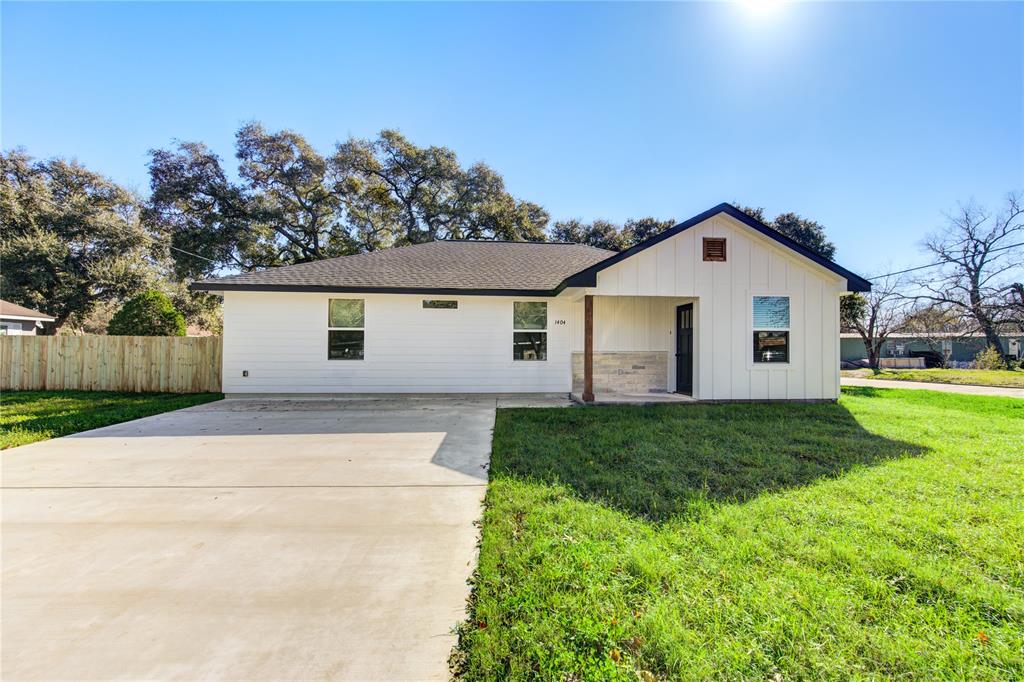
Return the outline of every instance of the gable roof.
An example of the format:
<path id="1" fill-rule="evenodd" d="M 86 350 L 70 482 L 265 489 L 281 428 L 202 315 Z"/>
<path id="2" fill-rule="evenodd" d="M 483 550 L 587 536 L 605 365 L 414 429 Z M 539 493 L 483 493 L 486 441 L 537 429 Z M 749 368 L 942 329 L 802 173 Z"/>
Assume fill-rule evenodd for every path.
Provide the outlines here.
<path id="1" fill-rule="evenodd" d="M 53 317 L 48 315 L 8 301 L 0 299 L 0 317 L 7 319 L 27 319 L 43 321 L 55 321 Z"/>
<path id="2" fill-rule="evenodd" d="M 190 286 L 195 291 L 285 291 L 391 293 L 426 293 L 456 295 L 519 295 L 554 296 L 568 286 L 595 287 L 598 272 L 678 234 L 720 213 L 724 213 L 782 245 L 845 279 L 849 291 L 871 291 L 870 282 L 816 253 L 727 203 L 723 203 L 620 253 L 580 244 L 541 242 L 468 241 L 438 241 L 294 265 L 277 267 L 232 276 L 199 280 Z"/>
<path id="3" fill-rule="evenodd" d="M 871 290 L 871 282 L 846 269 L 745 213 L 729 203 L 722 203 L 710 209 L 670 228 L 639 244 L 616 254 L 605 260 L 575 274 L 566 281 L 566 286 L 596 287 L 596 276 L 598 272 L 678 234 L 721 213 L 726 214 L 749 227 L 847 280 L 847 291 L 866 292 Z"/>
<path id="4" fill-rule="evenodd" d="M 554 295 L 568 277 L 612 256 L 615 252 L 579 244 L 531 242 L 467 241 L 436 241 L 426 243 L 300 264 L 279 267 L 227 277 L 202 280 L 192 284 L 193 289 L 211 291 L 227 290 L 410 293 L 525 295 Z"/>

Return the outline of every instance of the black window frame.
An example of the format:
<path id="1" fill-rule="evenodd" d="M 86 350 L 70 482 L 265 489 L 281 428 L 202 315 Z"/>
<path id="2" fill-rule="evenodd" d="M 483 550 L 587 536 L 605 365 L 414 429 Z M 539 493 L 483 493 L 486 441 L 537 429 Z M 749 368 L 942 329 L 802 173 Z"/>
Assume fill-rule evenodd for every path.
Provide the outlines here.
<path id="1" fill-rule="evenodd" d="M 792 298 L 787 294 L 758 294 L 751 297 L 752 363 L 756 365 L 791 365 L 792 345 Z M 784 298 L 786 302 L 786 326 L 755 325 L 755 314 L 754 307 L 755 301 L 760 298 Z M 780 351 L 763 350 L 763 341 L 769 339 L 783 339 Z"/>
<path id="2" fill-rule="evenodd" d="M 514 362 L 546 362 L 548 358 L 548 305 L 546 301 L 513 301 L 512 322 L 512 349 Z M 544 306 L 544 328 L 517 327 L 516 306 L 522 304 L 539 304 Z M 526 347 L 532 347 L 536 357 L 524 357 Z"/>
<path id="3" fill-rule="evenodd" d="M 366 303 L 365 299 L 353 298 L 329 298 L 327 314 L 328 318 L 327 361 L 360 361 L 365 360 L 365 325 Z M 335 301 L 358 301 L 361 306 L 362 326 L 332 326 L 331 321 L 331 303 Z M 332 356 L 332 340 L 347 337 L 358 340 L 358 350 L 355 354 Z"/>
<path id="4" fill-rule="evenodd" d="M 789 330 L 753 330 L 753 362 L 756 364 L 790 364 L 790 359 L 791 339 Z M 783 338 L 782 350 L 780 351 L 781 357 L 777 358 L 772 355 L 773 351 L 763 351 L 759 353 L 758 347 L 759 343 L 759 336 L 762 338 Z"/>

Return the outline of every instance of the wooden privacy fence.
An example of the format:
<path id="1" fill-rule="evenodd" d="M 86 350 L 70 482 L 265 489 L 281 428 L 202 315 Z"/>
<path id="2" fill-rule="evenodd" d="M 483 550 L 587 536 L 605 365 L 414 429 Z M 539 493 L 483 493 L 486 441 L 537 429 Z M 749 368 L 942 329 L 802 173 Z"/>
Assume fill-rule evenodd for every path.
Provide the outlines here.
<path id="1" fill-rule="evenodd" d="M 160 337 L 84 335 L 80 336 L 0 336 L 0 390 L 105 390 L 135 392 L 172 392 L 176 393 L 217 392 L 221 391 L 221 363 L 222 345 L 220 337 Z"/>

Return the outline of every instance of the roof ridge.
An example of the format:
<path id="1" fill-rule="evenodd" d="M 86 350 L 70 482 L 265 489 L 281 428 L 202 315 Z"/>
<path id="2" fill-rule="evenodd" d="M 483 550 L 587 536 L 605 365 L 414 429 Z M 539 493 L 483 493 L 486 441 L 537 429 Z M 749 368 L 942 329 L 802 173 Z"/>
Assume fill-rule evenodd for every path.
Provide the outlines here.
<path id="1" fill-rule="evenodd" d="M 596 273 L 718 215 L 723 213 L 750 228 L 772 239 L 818 265 L 846 279 L 849 291 L 871 291 L 871 283 L 790 237 L 782 232 L 751 216 L 729 202 L 723 202 L 715 206 L 667 229 L 621 252 L 613 252 L 608 258 L 573 275 L 565 280 L 565 285 L 584 286 L 596 286 Z"/>
<path id="2" fill-rule="evenodd" d="M 491 244 L 498 243 L 519 244 L 542 245 L 557 245 L 586 246 L 590 248 L 600 248 L 587 244 L 578 242 L 558 241 L 552 241 L 546 240 L 542 241 L 528 240 L 487 239 L 456 239 L 446 238 L 444 239 L 437 239 L 427 243 L 445 242 L 450 243 L 470 243 Z"/>
<path id="3" fill-rule="evenodd" d="M 482 292 L 493 291 L 543 292 L 548 296 L 568 276 L 594 263 L 612 256 L 615 252 L 577 243 L 494 240 L 441 239 L 290 265 L 285 265 L 200 280 L 192 288 L 199 290 L 215 290 L 216 286 L 264 285 L 268 286 L 355 287 L 391 289 L 395 293 L 426 288 L 452 290 L 465 288 Z"/>

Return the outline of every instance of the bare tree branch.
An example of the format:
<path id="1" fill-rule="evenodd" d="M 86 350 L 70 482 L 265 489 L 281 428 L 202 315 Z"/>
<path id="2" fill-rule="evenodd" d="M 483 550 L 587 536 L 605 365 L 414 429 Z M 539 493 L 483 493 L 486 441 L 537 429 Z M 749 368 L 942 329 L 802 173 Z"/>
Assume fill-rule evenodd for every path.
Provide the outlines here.
<path id="1" fill-rule="evenodd" d="M 997 215 L 973 202 L 960 205 L 956 214 L 947 214 L 947 226 L 925 239 L 923 246 L 944 266 L 928 275 L 922 275 L 913 281 L 919 289 L 914 299 L 959 311 L 972 319 L 986 338 L 987 345 L 1000 349 L 999 334 L 1000 328 L 1015 324 L 1016 315 L 1012 297 L 1007 295 L 1014 281 L 1019 281 L 1024 274 L 1024 251 L 1016 247 L 1008 248 L 1024 234 L 1024 206 L 1019 193 L 1009 193 L 1001 210 Z"/>

